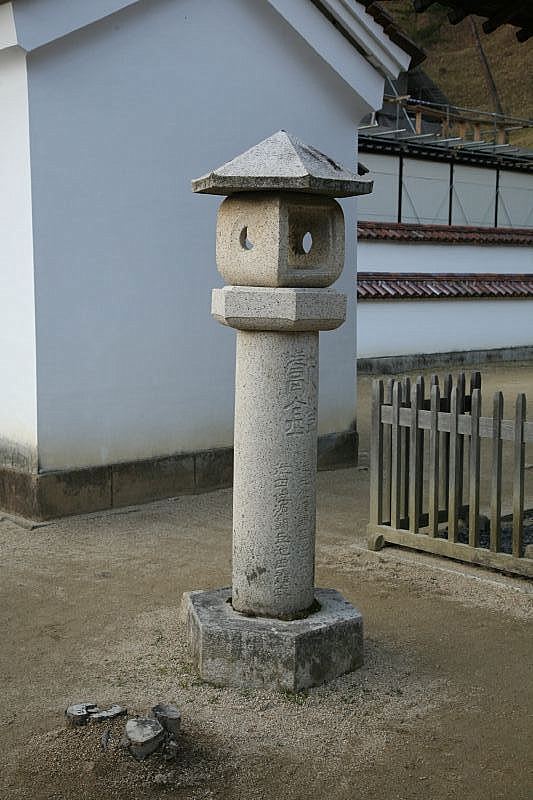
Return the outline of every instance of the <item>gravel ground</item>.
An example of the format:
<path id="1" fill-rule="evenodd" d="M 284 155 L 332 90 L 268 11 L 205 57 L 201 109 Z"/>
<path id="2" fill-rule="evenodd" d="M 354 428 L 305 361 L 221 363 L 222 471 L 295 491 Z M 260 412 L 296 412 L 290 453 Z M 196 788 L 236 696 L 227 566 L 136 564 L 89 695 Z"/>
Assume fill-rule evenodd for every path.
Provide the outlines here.
<path id="1" fill-rule="evenodd" d="M 29 531 L 6 520 L 0 522 L 0 619 L 4 725 L 0 761 L 0 797 L 12 800 L 93 800 L 161 797 L 233 800 L 322 798 L 349 800 L 361 794 L 370 800 L 445 798 L 532 800 L 533 777 L 531 760 L 533 695 L 533 586 L 526 581 L 391 547 L 377 554 L 364 550 L 369 474 L 361 469 L 323 473 L 319 475 L 317 585 L 336 587 L 364 613 L 366 657 L 363 669 L 302 695 L 214 688 L 199 681 L 192 666 L 178 615 L 182 591 L 228 585 L 230 579 L 231 491 L 180 498 L 125 511 L 72 518 Z M 139 764 L 118 747 L 125 721 L 75 730 L 64 727 L 63 712 L 68 704 L 86 699 L 126 705 L 131 714 L 143 713 L 158 701 L 174 701 L 183 712 L 179 757 L 172 763 L 155 756 Z M 107 726 L 112 732 L 108 749 L 102 750 L 100 739 Z"/>

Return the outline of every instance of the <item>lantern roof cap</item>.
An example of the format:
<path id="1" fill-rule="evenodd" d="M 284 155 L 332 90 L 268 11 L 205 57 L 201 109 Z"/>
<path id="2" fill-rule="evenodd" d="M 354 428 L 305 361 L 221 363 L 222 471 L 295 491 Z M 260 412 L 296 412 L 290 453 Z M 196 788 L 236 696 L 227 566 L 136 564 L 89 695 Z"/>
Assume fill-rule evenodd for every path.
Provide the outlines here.
<path id="1" fill-rule="evenodd" d="M 366 194 L 372 191 L 373 182 L 354 173 L 286 131 L 280 130 L 235 158 L 207 174 L 192 181 L 193 192 L 221 195 L 228 195 L 239 192 L 285 191 L 343 197 Z M 359 171 L 368 171 L 360 164 Z"/>

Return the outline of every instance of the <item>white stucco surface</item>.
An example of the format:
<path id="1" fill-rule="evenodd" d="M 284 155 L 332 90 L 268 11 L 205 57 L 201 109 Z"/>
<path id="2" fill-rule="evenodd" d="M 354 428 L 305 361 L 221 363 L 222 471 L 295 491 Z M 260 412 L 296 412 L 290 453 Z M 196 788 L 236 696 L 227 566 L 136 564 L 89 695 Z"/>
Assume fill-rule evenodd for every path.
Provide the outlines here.
<path id="1" fill-rule="evenodd" d="M 358 249 L 358 271 L 390 272 L 451 273 L 533 273 L 533 248 L 528 247 L 434 244 L 360 241 Z"/>
<path id="2" fill-rule="evenodd" d="M 17 38 L 12 3 L 5 3 L 0 6 L 0 50 L 12 47 L 17 44 Z"/>
<path id="3" fill-rule="evenodd" d="M 416 301 L 358 302 L 358 354 L 359 358 L 426 353 L 449 352 L 533 345 L 533 302 L 530 298 L 502 300 L 422 300 Z"/>
<path id="4" fill-rule="evenodd" d="M 495 217 L 496 179 L 496 171 L 482 168 L 457 164 L 454 168 L 454 197 L 452 217 L 452 224 L 482 226 L 493 226 Z"/>
<path id="5" fill-rule="evenodd" d="M 514 227 L 533 227 L 533 176 L 529 173 L 521 173 L 502 170 L 500 174 L 499 195 L 499 224 Z"/>
<path id="6" fill-rule="evenodd" d="M 373 192 L 367 195 L 360 197 L 358 201 L 358 209 L 360 220 L 398 222 L 399 168 L 399 159 L 385 155 L 370 153 L 360 153 L 360 160 L 369 170 L 374 183 Z"/>
<path id="7" fill-rule="evenodd" d="M 15 47 L 0 52 L 0 310 L 0 366 L 1 384 L 0 407 L 0 463 L 18 465 L 22 462 L 31 468 L 35 466 L 35 451 L 37 431 L 33 261 L 27 80 L 25 54 Z"/>
<path id="8" fill-rule="evenodd" d="M 78 0 L 40 0 L 36 3 L 32 0 L 16 0 L 13 4 L 18 41 L 21 47 L 28 51 L 36 49 L 72 32 L 88 25 L 123 8 L 141 0 L 90 0 L 90 2 L 78 2 Z"/>
<path id="9" fill-rule="evenodd" d="M 228 445 L 232 438 L 235 333 L 221 328 L 210 316 L 210 288 L 221 284 L 215 268 L 215 227 L 218 198 L 191 194 L 190 180 L 228 160 L 282 127 L 352 168 L 356 161 L 354 128 L 367 109 L 347 84 L 270 5 L 239 0 L 155 0 L 137 4 L 29 54 L 29 86 L 34 210 L 39 222 L 35 227 L 39 449 L 43 469 L 62 469 Z M 324 336 L 321 346 L 320 431 L 347 430 L 355 416 L 355 305 L 353 297 L 355 237 L 347 235 L 345 272 L 335 287 L 352 297 L 345 326 Z M 347 232 L 355 229 L 355 201 L 343 201 Z"/>

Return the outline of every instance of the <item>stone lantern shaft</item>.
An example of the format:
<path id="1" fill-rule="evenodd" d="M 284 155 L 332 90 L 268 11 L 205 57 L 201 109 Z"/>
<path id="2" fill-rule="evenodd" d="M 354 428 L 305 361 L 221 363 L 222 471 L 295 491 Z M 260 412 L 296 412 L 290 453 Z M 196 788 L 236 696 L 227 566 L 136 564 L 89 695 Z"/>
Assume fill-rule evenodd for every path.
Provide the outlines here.
<path id="1" fill-rule="evenodd" d="M 315 529 L 318 390 L 318 332 L 237 331 L 234 461 L 233 544 L 232 600 L 235 610 L 257 615 L 291 619 L 310 611 L 314 600 Z"/>

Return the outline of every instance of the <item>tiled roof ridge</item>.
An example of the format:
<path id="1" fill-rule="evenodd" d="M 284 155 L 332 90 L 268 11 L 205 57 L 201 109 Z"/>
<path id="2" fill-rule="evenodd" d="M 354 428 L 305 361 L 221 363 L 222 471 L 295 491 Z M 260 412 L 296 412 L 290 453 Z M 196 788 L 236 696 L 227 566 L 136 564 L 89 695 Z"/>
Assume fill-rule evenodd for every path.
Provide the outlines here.
<path id="1" fill-rule="evenodd" d="M 503 273 L 402 273 L 380 272 L 359 272 L 357 278 L 357 295 L 359 300 L 429 299 L 488 298 L 533 298 L 533 274 Z"/>
<path id="2" fill-rule="evenodd" d="M 492 244 L 526 246 L 533 246 L 533 228 L 488 227 L 476 226 L 406 223 L 398 223 L 378 221 L 358 221 L 358 239 L 364 241 L 381 240 L 388 241 L 449 243 Z"/>

